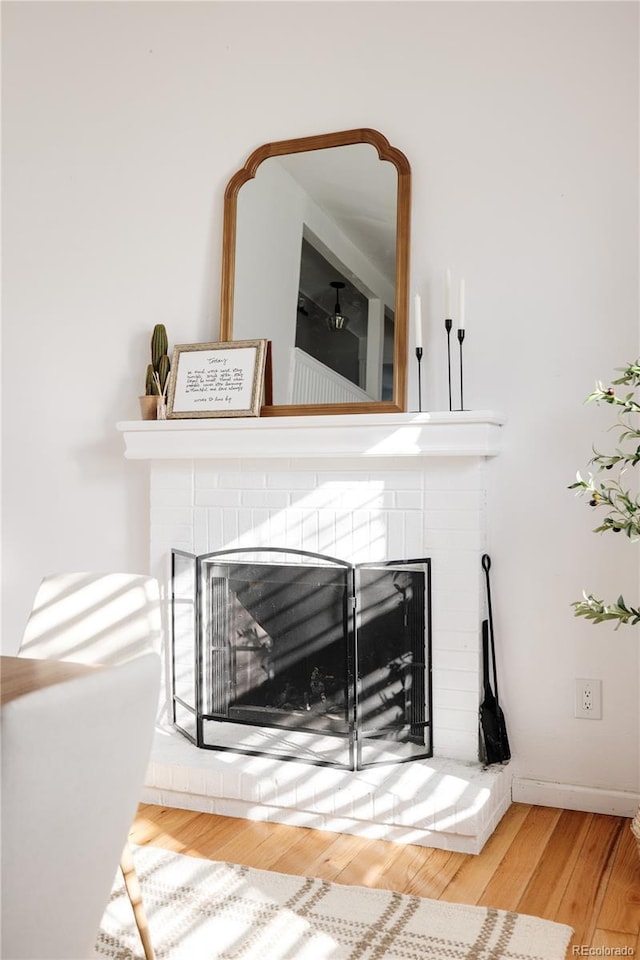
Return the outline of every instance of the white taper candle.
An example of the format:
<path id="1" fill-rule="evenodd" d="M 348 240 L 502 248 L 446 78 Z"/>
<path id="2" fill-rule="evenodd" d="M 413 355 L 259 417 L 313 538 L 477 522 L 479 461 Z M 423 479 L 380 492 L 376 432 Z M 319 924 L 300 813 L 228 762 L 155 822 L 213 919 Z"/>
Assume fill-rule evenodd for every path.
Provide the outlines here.
<path id="1" fill-rule="evenodd" d="M 415 335 L 415 348 L 422 348 L 423 345 L 422 340 L 422 325 L 421 302 L 420 296 L 416 294 L 414 302 L 414 313 Z"/>
<path id="2" fill-rule="evenodd" d="M 459 289 L 459 320 L 458 325 L 460 329 L 465 329 L 465 280 L 460 278 Z"/>
<path id="3" fill-rule="evenodd" d="M 444 305 L 445 319 L 451 319 L 452 315 L 451 300 L 451 270 L 447 268 L 445 276 L 445 300 Z"/>

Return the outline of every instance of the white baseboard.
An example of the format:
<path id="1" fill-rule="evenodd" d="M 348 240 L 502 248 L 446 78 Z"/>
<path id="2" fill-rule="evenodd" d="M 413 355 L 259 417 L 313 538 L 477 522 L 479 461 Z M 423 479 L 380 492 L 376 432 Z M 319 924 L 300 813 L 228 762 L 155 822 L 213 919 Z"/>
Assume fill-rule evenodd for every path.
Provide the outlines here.
<path id="1" fill-rule="evenodd" d="M 581 811 L 607 814 L 625 817 L 634 817 L 640 805 L 640 793 L 620 791 L 520 778 L 514 778 L 512 782 L 512 801 Z"/>

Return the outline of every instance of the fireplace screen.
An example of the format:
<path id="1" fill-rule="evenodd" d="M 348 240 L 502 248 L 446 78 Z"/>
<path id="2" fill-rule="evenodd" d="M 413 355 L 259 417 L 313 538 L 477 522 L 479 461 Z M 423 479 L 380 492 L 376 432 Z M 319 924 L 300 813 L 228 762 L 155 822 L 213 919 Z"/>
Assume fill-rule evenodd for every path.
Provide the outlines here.
<path id="1" fill-rule="evenodd" d="M 264 549 L 235 549 L 198 556 L 172 550 L 172 693 L 174 725 L 199 747 L 355 769 L 381 763 L 400 762 L 432 756 L 430 559 L 354 564 L 304 551 Z"/>

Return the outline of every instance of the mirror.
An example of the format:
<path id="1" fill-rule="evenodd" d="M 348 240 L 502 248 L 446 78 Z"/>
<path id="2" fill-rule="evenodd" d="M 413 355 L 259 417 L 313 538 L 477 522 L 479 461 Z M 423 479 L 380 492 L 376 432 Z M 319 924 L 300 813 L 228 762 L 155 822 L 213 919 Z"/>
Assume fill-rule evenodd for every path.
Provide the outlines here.
<path id="1" fill-rule="evenodd" d="M 243 168 L 231 178 L 225 192 L 220 334 L 220 340 L 269 339 L 271 346 L 273 401 L 262 407 L 261 415 L 311 415 L 345 413 L 401 412 L 406 409 L 409 226 L 410 222 L 410 168 L 407 158 L 376 130 L 362 129 L 266 144 L 253 151 Z"/>

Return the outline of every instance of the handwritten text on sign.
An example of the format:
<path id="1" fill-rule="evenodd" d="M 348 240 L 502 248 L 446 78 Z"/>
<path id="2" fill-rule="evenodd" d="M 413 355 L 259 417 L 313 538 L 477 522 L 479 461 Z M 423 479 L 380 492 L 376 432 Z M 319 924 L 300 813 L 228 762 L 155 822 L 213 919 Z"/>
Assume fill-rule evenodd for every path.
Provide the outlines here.
<path id="1" fill-rule="evenodd" d="M 228 349 L 183 352 L 180 357 L 174 403 L 174 410 L 195 411 L 201 409 L 209 411 L 242 410 L 249 409 L 251 405 L 256 357 L 256 348 Z"/>

